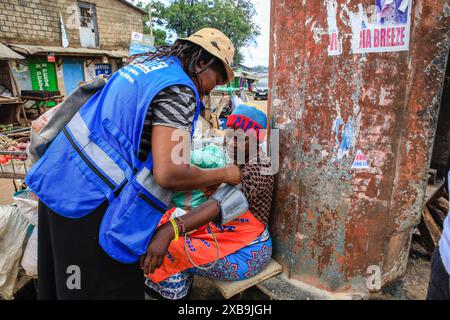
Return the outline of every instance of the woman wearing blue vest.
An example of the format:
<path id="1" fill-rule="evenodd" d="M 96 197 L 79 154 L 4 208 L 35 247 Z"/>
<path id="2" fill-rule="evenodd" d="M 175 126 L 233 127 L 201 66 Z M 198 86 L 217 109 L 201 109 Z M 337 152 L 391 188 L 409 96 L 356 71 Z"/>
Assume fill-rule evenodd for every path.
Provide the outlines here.
<path id="1" fill-rule="evenodd" d="M 179 148 L 181 142 L 189 143 L 199 114 L 201 97 L 208 94 L 216 85 L 228 83 L 235 76 L 230 66 L 234 55 L 234 47 L 230 40 L 218 30 L 207 28 L 199 31 L 189 38 L 177 40 L 173 46 L 159 47 L 156 52 L 138 58 L 132 63 L 113 74 L 103 89 L 89 99 L 55 139 L 40 160 L 33 165 L 26 178 L 29 188 L 39 196 L 38 297 L 42 299 L 142 299 L 144 295 L 144 275 L 138 261 L 145 254 L 151 238 L 171 199 L 173 191 L 192 190 L 225 183 L 237 185 L 241 178 L 239 168 L 233 164 L 221 169 L 204 170 L 189 164 L 189 148 Z"/>

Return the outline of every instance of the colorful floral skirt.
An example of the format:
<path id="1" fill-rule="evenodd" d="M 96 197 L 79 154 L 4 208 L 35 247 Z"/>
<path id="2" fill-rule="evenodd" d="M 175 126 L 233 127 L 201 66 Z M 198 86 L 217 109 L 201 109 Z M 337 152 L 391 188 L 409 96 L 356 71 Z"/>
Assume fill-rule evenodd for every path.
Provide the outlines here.
<path id="1" fill-rule="evenodd" d="M 260 222 L 249 210 L 238 218 L 224 225 L 218 225 L 212 222 L 202 227 L 185 237 L 180 237 L 179 241 L 172 241 L 169 246 L 167 253 L 160 268 L 156 269 L 154 273 L 149 276 L 150 280 L 155 283 L 163 281 L 173 275 L 198 266 L 204 266 L 216 260 L 219 260 L 246 247 L 263 234 L 266 225 Z M 162 218 L 160 224 L 167 222 L 172 216 L 176 214 L 175 209 L 170 209 Z M 217 247 L 215 239 L 217 240 L 218 245 Z"/>
<path id="2" fill-rule="evenodd" d="M 154 282 L 150 279 L 146 279 L 146 285 L 153 290 L 157 292 L 163 297 L 167 299 L 180 299 L 186 296 L 192 283 L 194 274 L 207 277 L 211 279 L 227 281 L 243 280 L 254 276 L 263 270 L 270 260 L 272 251 L 272 242 L 267 227 L 257 238 L 248 245 L 242 248 L 237 251 L 219 259 L 215 262 L 211 262 L 200 267 L 209 269 L 205 270 L 194 267 L 172 275 L 163 281 L 158 282 Z"/>

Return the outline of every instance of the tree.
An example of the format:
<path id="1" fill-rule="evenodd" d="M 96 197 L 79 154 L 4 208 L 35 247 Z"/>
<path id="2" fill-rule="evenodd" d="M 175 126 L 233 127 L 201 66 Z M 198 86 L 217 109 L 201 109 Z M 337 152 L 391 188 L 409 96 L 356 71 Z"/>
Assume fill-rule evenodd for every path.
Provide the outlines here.
<path id="1" fill-rule="evenodd" d="M 167 32 L 161 29 L 155 29 L 153 25 L 152 27 L 153 31 L 154 41 L 155 46 L 159 46 L 168 45 L 167 38 Z M 150 27 L 148 22 L 149 20 L 149 15 L 144 15 L 143 18 L 143 33 L 146 34 L 150 34 L 151 32 Z M 136 6 L 145 10 L 149 9 L 148 5 L 147 8 L 144 3 L 141 1 L 137 1 L 139 2 L 133 2 Z"/>
<path id="2" fill-rule="evenodd" d="M 172 0 L 169 5 L 165 5 L 160 1 L 157 0 L 150 3 L 152 9 L 152 18 L 155 24 L 168 30 L 174 31 L 178 37 L 188 37 L 196 31 L 205 27 L 212 27 L 220 30 L 228 36 L 235 46 L 236 50 L 234 62 L 235 64 L 239 63 L 244 59 L 239 49 L 256 43 L 256 38 L 260 33 L 260 29 L 252 20 L 256 13 L 256 11 L 251 1 L 247 0 Z"/>
<path id="3" fill-rule="evenodd" d="M 153 29 L 153 35 L 155 39 L 155 47 L 168 45 L 168 42 L 166 41 L 167 37 L 167 32 L 163 30 L 159 29 Z"/>

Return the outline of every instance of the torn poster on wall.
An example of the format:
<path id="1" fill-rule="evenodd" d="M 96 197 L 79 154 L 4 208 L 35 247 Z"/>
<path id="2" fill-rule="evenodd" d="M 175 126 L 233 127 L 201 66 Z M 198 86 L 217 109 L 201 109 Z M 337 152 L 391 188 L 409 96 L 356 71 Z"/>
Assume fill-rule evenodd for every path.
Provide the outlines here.
<path id="1" fill-rule="evenodd" d="M 352 166 L 351 169 L 368 169 L 369 167 L 366 156 L 364 154 L 361 150 L 358 150 L 354 161 Z"/>
<path id="2" fill-rule="evenodd" d="M 334 56 L 342 54 L 342 39 L 339 38 L 339 31 L 337 25 L 337 0 L 328 0 L 327 5 L 327 22 L 328 26 L 329 44 L 327 51 L 329 56 Z"/>
<path id="3" fill-rule="evenodd" d="M 372 14 L 370 18 L 361 10 L 352 20 L 352 30 L 353 34 L 352 49 L 353 53 L 387 52 L 402 51 L 406 51 L 409 49 L 411 20 L 411 14 L 412 0 L 375 0 L 375 6 L 370 7 L 368 11 Z"/>

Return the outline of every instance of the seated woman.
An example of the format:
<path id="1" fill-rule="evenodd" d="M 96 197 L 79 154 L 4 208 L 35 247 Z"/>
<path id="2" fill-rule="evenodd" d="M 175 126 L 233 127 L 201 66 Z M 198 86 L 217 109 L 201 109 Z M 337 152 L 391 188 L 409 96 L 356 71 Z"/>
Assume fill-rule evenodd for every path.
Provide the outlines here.
<path id="1" fill-rule="evenodd" d="M 215 195 L 200 206 L 183 215 L 179 216 L 180 209 L 173 208 L 164 215 L 149 245 L 146 255 L 141 258 L 141 266 L 147 276 L 147 291 L 154 295 L 154 291 L 165 299 L 182 299 L 188 294 L 194 274 L 208 277 L 212 279 L 229 281 L 246 279 L 260 273 L 270 260 L 273 245 L 268 230 L 268 224 L 274 181 L 270 163 L 260 150 L 265 133 L 268 117 L 256 106 L 248 104 L 238 105 L 227 120 L 227 128 L 243 133 L 246 144 L 233 143 L 227 150 L 241 170 L 242 180 L 240 187 L 248 203 L 248 210 L 241 215 L 222 225 L 223 214 Z M 258 148 L 251 148 L 253 141 Z M 179 234 L 185 235 L 178 239 Z"/>

